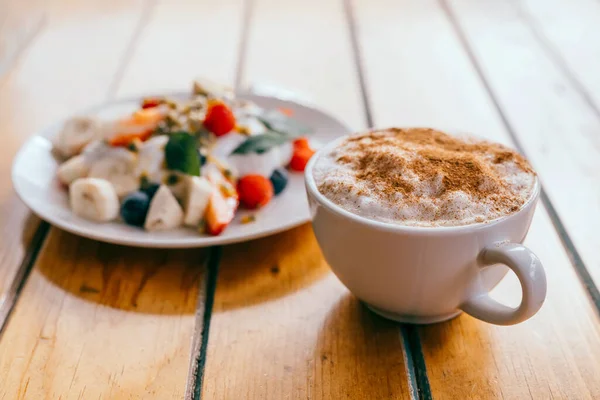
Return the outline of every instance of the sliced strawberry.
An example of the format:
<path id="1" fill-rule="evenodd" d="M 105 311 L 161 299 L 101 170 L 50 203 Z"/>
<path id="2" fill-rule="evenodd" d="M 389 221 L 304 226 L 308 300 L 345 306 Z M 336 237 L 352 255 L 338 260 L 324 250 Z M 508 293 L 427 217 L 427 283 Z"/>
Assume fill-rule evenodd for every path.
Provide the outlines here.
<path id="1" fill-rule="evenodd" d="M 254 209 L 261 207 L 269 203 L 274 194 L 274 190 L 273 185 L 269 179 L 261 175 L 248 175 L 241 178 L 238 182 L 237 189 L 241 203 L 247 208 Z"/>
<path id="2" fill-rule="evenodd" d="M 216 236 L 223 232 L 225 229 L 233 219 L 237 208 L 238 202 L 236 197 L 225 197 L 220 190 L 214 190 L 210 198 L 208 206 L 205 213 L 206 231 L 208 234 Z"/>
<path id="3" fill-rule="evenodd" d="M 233 219 L 239 203 L 238 194 L 234 186 L 221 172 L 213 170 L 209 173 L 208 178 L 214 188 L 205 214 L 206 228 L 207 233 L 213 235 L 219 235 L 228 225 Z"/>
<path id="4" fill-rule="evenodd" d="M 149 98 L 144 98 L 141 105 L 143 109 L 151 108 L 159 106 L 162 102 L 162 99 L 157 97 L 147 97 Z"/>
<path id="5" fill-rule="evenodd" d="M 307 138 L 303 137 L 299 137 L 301 138 L 298 138 L 293 141 L 293 145 L 294 149 L 299 148 L 310 148 L 309 142 Z"/>
<path id="6" fill-rule="evenodd" d="M 204 126 L 211 132 L 218 136 L 224 135 L 232 131 L 236 125 L 236 120 L 234 115 L 230 108 L 224 102 L 215 100 L 210 102 L 209 103 L 204 122 Z"/>
<path id="7" fill-rule="evenodd" d="M 295 147 L 293 153 L 289 166 L 292 170 L 301 172 L 304 171 L 309 160 L 315 152 L 315 151 L 309 148 Z"/>

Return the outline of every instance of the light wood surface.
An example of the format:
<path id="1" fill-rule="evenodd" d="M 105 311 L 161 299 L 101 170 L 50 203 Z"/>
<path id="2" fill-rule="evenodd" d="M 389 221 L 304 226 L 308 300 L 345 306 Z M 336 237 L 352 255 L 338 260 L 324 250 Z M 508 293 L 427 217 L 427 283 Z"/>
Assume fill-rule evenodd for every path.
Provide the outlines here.
<path id="1" fill-rule="evenodd" d="M 600 395 L 600 363 L 600 333 L 597 315 L 587 298 L 556 236 L 552 234 L 552 225 L 541 207 L 534 218 L 530 233 L 525 243 L 543 260 L 548 280 L 548 296 L 540 312 L 530 320 L 516 326 L 500 327 L 489 325 L 464 315 L 448 323 L 424 327 L 420 331 L 430 384 L 434 397 L 442 399 L 475 399 L 490 398 L 523 399 L 527 398 L 540 399 L 597 399 Z M 510 274 L 495 290 L 495 297 L 514 306 L 520 295 L 520 287 L 517 278 Z"/>
<path id="2" fill-rule="evenodd" d="M 7 399 L 68 398 L 183 398 L 189 358 L 190 335 L 193 330 L 195 309 L 204 255 L 203 251 L 142 251 L 80 239 L 55 229 L 50 235 L 23 292 L 0 345 L 0 375 L 4 378 L 0 395 Z"/>
<path id="3" fill-rule="evenodd" d="M 600 68 L 600 42 L 598 38 L 600 34 L 600 2 L 593 0 L 576 0 L 567 2 L 558 0 L 528 0 L 521 2 L 515 2 L 522 16 L 537 36 L 541 43 L 557 65 L 564 69 L 567 74 L 572 75 L 573 84 L 587 94 L 594 104 L 596 109 L 600 109 L 600 77 L 597 72 Z"/>
<path id="4" fill-rule="evenodd" d="M 188 89 L 193 77 L 204 76 L 244 88 L 288 90 L 301 101 L 317 104 L 356 130 L 366 128 L 366 105 L 375 125 L 432 125 L 455 131 L 467 131 L 511 145 L 515 136 L 538 170 L 551 201 L 572 240 L 596 282 L 600 283 L 595 228 L 600 218 L 598 174 L 600 85 L 597 74 L 599 3 L 594 0 L 555 1 L 431 0 L 328 1 L 260 0 L 189 1 L 47 0 L 47 23 L 0 82 L 0 298 L 21 283 L 13 277 L 30 254 L 34 265 L 0 338 L 0 399 L 117 398 L 183 399 L 190 381 L 189 365 L 196 362 L 203 385 L 200 395 L 207 399 L 339 399 L 435 398 L 440 399 L 591 399 L 600 398 L 600 319 L 577 276 L 545 207 L 539 207 L 526 243 L 544 262 L 548 277 L 548 297 L 538 316 L 516 327 L 496 327 L 463 315 L 450 322 L 418 328 L 416 341 L 407 341 L 405 330 L 368 312 L 327 269 L 309 224 L 269 238 L 222 247 L 213 309 L 203 310 L 209 295 L 202 290 L 206 277 L 205 263 L 210 250 L 166 251 L 128 248 L 89 241 L 52 228 L 41 249 L 30 243 L 39 223 L 16 198 L 10 184 L 10 166 L 17 149 L 33 132 L 79 109 L 111 98 Z M 520 300 L 517 278 L 510 274 L 494 291 L 493 296 L 513 306 Z M 196 314 L 209 321 L 208 343 L 197 352 L 192 345 L 201 331 Z M 350 38 L 352 30 L 358 37 L 361 64 L 356 63 Z M 358 70 L 363 67 L 367 104 L 363 104 Z M 355 25 L 348 20 L 347 5 L 352 5 Z"/>
<path id="5" fill-rule="evenodd" d="M 400 332 L 396 325 L 372 314 L 354 298 L 327 269 L 309 224 L 273 237 L 224 248 L 216 294 L 209 339 L 203 398 L 226 399 L 252 398 L 263 399 L 366 399 L 410 399 Z"/>
<path id="6" fill-rule="evenodd" d="M 0 394 L 10 398 L 68 397 L 95 398 L 183 398 L 187 382 L 198 292 L 203 274 L 205 252 L 201 250 L 179 251 L 154 251 L 99 244 L 51 228 L 46 246 L 42 250 L 0 344 L 0 376 L 6 376 L 12 384 L 0 387 Z M 239 31 L 232 29 L 228 34 L 198 43 L 198 37 L 207 37 L 218 26 L 237 19 L 241 12 L 241 2 L 228 2 L 216 7 L 206 2 L 191 4 L 187 2 L 154 3 L 146 2 L 136 6 L 135 13 L 117 8 L 112 15 L 116 23 L 120 21 L 129 25 L 127 33 L 117 30 L 98 46 L 109 48 L 120 42 L 112 57 L 121 58 L 120 69 L 110 73 L 103 85 L 109 96 L 127 96 L 169 89 L 189 90 L 193 78 L 199 75 L 216 76 L 233 84 Z M 183 56 L 180 46 L 197 49 L 193 56 L 185 56 L 186 63 L 179 62 L 180 69 L 171 68 L 173 61 Z M 106 31 L 85 30 L 89 40 Z M 201 17 L 209 10 L 218 11 L 210 19 Z M 112 26 L 106 18 L 99 26 L 106 30 Z M 61 16 L 66 20 L 71 20 L 69 8 Z M 207 56 L 218 61 L 204 64 Z M 94 14 L 85 14 L 88 21 Z M 95 96 L 96 103 L 104 99 Z"/>
<path id="7" fill-rule="evenodd" d="M 261 240 L 224 248 L 220 268 L 211 323 L 205 372 L 203 398 L 259 398 L 263 399 L 300 398 L 329 399 L 337 398 L 374 399 L 410 398 L 404 361 L 401 336 L 397 326 L 372 315 L 330 274 L 324 262 L 310 227 L 306 225 L 289 232 Z M 360 95 L 342 4 L 335 1 L 312 1 L 308 2 L 257 0 L 253 10 L 242 77 L 243 86 L 269 86 L 291 90 L 300 98 L 324 107 L 356 129 L 364 126 Z M 312 10 L 318 5 L 320 11 L 316 16 Z"/>
<path id="8" fill-rule="evenodd" d="M 599 116 L 560 68 L 540 45 L 515 6 L 509 2 L 481 2 L 465 0 L 450 1 L 450 8 L 467 37 L 467 41 L 512 129 L 535 167 L 539 172 L 546 191 L 594 279 L 600 285 L 600 271 L 595 228 L 600 222 L 598 172 L 600 168 L 600 142 L 597 134 L 600 130 L 600 120 Z"/>
<path id="9" fill-rule="evenodd" d="M 272 86 L 290 91 L 301 101 L 306 101 L 324 108 L 353 129 L 359 129 L 365 126 L 364 115 L 346 19 L 342 2 L 337 0 L 309 0 L 302 2 L 291 0 L 254 0 L 247 40 L 246 56 L 241 69 L 241 87 L 264 86 Z"/>
<path id="10" fill-rule="evenodd" d="M 0 167 L 0 302 L 7 300 L 4 296 L 11 285 L 17 270 L 21 264 L 39 220 L 31 215 L 14 194 L 10 178 L 12 160 L 18 149 L 34 132 L 77 110 L 106 98 L 107 90 L 119 66 L 120 59 L 136 21 L 139 3 L 132 2 L 128 8 L 117 8 L 112 19 L 104 7 L 115 6 L 116 2 L 107 2 L 101 7 L 95 7 L 87 2 L 80 2 L 78 7 L 69 7 L 69 17 L 64 14 L 65 1 L 55 1 L 49 7 L 43 29 L 21 56 L 11 71 L 0 80 L 0 129 L 2 136 Z M 99 24 L 86 26 L 81 20 L 86 17 L 105 15 L 112 25 Z M 77 49 L 78 57 L 71 57 L 72 49 Z M 81 31 L 84 26 L 91 29 Z"/>
<path id="11" fill-rule="evenodd" d="M 540 313 L 529 321 L 514 327 L 495 327 L 464 315 L 453 321 L 420 329 L 425 360 L 433 397 L 442 399 L 519 398 L 567 398 L 576 392 L 580 398 L 594 398 L 600 396 L 600 384 L 596 378 L 600 368 L 596 361 L 600 355 L 600 334 L 597 316 L 575 274 L 543 207 L 539 207 L 526 243 L 543 261 L 548 277 L 548 297 Z M 374 105 L 375 122 L 401 120 L 407 124 L 448 126 L 463 122 L 457 129 L 476 133 L 496 141 L 510 143 L 510 139 L 481 81 L 469 65 L 469 60 L 442 9 L 434 1 L 408 2 L 390 2 L 380 9 L 370 8 L 361 2 L 357 11 L 369 91 Z M 511 275 L 496 289 L 495 296 L 510 305 L 517 305 L 522 291 L 515 276 Z M 405 44 L 419 36 L 418 49 Z M 566 302 L 561 293 L 569 293 L 573 300 Z M 460 89 L 448 84 L 452 80 L 460 82 Z M 383 41 L 386 36 L 394 36 L 396 42 Z M 392 71 L 398 71 L 394 80 L 388 79 Z M 385 22 L 385 18 L 397 21 L 393 25 Z M 546 171 L 543 166 L 539 171 L 544 179 Z M 419 76 L 419 87 L 414 81 Z M 419 97 L 430 101 L 420 102 Z"/>

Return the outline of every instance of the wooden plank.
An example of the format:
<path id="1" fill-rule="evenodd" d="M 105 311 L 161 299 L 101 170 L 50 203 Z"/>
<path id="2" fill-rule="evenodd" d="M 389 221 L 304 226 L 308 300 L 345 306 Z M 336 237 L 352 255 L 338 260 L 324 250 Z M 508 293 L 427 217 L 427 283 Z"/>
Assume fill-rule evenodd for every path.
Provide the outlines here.
<path id="1" fill-rule="evenodd" d="M 45 19 L 45 12 L 46 4 L 45 0 L 34 0 L 23 2 L 14 2 L 3 0 L 0 3 L 0 10 L 2 11 L 0 15 L 0 87 L 2 84 L 3 75 L 9 71 L 15 64 L 19 56 L 27 47 L 32 41 L 36 34 L 40 32 Z"/>
<path id="2" fill-rule="evenodd" d="M 596 378 L 600 372 L 596 361 L 600 355 L 600 340 L 598 318 L 575 274 L 543 207 L 539 207 L 526 243 L 544 262 L 548 278 L 548 298 L 539 314 L 521 325 L 510 327 L 493 326 L 464 315 L 450 322 L 419 328 L 431 391 L 434 398 L 454 399 L 507 398 L 594 398 L 600 394 L 600 386 Z M 438 3 L 431 1 L 390 1 L 379 2 L 379 7 L 370 7 L 361 1 L 355 3 L 368 88 L 374 109 L 375 122 L 386 121 L 381 125 L 425 124 L 471 131 L 493 140 L 509 143 L 510 137 L 459 41 Z M 511 275 L 494 292 L 495 297 L 513 305 L 520 299 L 520 289 L 515 277 Z M 506 65 L 513 55 L 489 42 L 489 53 L 497 53 Z M 490 19 L 499 18 L 497 13 L 482 4 L 481 9 Z M 476 35 L 488 36 L 483 27 L 494 24 L 487 20 Z"/>
<path id="3" fill-rule="evenodd" d="M 532 31 L 520 16 L 518 9 L 506 2 L 474 2 L 461 0 L 452 2 L 449 9 L 464 33 L 477 63 L 503 113 L 509 122 L 511 129 L 539 173 L 549 197 L 596 285 L 600 285 L 600 273 L 595 226 L 600 222 L 600 208 L 597 200 L 600 196 L 600 186 L 597 172 L 600 168 L 600 144 L 597 133 L 600 129 L 600 118 L 582 94 L 574 88 L 571 81 L 540 46 Z M 596 294 L 596 300 L 600 304 L 600 295 Z"/>
<path id="4" fill-rule="evenodd" d="M 125 71 L 117 93 L 118 97 L 123 97 L 151 93 L 170 92 L 180 90 L 189 92 L 194 78 L 203 77 L 234 86 L 235 76 L 241 30 L 243 0 L 226 0 L 215 2 L 204 0 L 200 1 L 178 0 L 157 3 L 150 21 L 132 54 L 132 58 Z"/>
<path id="5" fill-rule="evenodd" d="M 208 398 L 305 399 L 333 399 L 342 398 L 365 399 L 410 399 L 400 333 L 396 325 L 372 314 L 354 298 L 327 269 L 309 224 L 290 231 L 272 237 L 224 248 L 220 269 L 211 324 L 203 397 Z"/>
<path id="6" fill-rule="evenodd" d="M 243 87 L 258 85 L 273 85 L 293 92 L 300 100 L 304 99 L 326 109 L 349 126 L 356 129 L 363 127 L 365 123 L 361 106 L 357 79 L 351 51 L 351 44 L 348 38 L 348 28 L 344 20 L 343 8 L 341 2 L 332 0 L 322 1 L 312 0 L 299 3 L 291 0 L 254 0 L 255 6 L 252 16 L 251 28 L 248 33 L 246 55 L 241 80 Z"/>
<path id="7" fill-rule="evenodd" d="M 397 326 L 371 314 L 350 294 L 328 270 L 309 225 L 304 225 L 291 231 L 257 241 L 224 247 L 217 284 L 204 375 L 203 398 L 255 398 L 259 399 L 304 398 L 324 399 L 335 398 L 377 399 L 410 398 L 400 331 Z M 289 89 L 329 110 L 355 128 L 363 128 L 364 122 L 357 80 L 341 1 L 310 1 L 306 2 L 261 0 L 255 3 L 248 35 L 247 57 L 241 81 L 246 85 L 266 84 Z"/>
<path id="8" fill-rule="evenodd" d="M 519 7 L 520 14 L 557 65 L 563 68 L 567 75 L 571 75 L 572 84 L 585 94 L 594 105 L 596 109 L 600 109 L 600 77 L 597 72 L 600 68 L 600 13 L 600 3 L 595 0 L 578 0 L 565 2 L 556 0 L 527 0 L 520 2 L 515 2 L 515 6 Z"/>
<path id="9" fill-rule="evenodd" d="M 543 260 L 548 280 L 548 297 L 539 314 L 527 322 L 511 327 L 497 327 L 486 324 L 467 316 L 462 316 L 451 322 L 421 329 L 422 344 L 432 391 L 435 397 L 447 399 L 520 398 L 547 399 L 551 398 L 564 399 L 570 398 L 595 399 L 600 395 L 600 366 L 597 361 L 600 356 L 600 332 L 598 320 L 559 243 L 547 214 L 540 207 L 532 225 L 530 233 L 525 243 Z M 512 274 L 495 289 L 496 297 L 508 303 L 518 301 L 521 290 L 517 279 Z"/>
<path id="10" fill-rule="evenodd" d="M 10 171 L 13 158 L 18 149 L 33 132 L 80 108 L 88 106 L 106 96 L 106 89 L 119 65 L 119 57 L 124 50 L 125 44 L 123 40 L 106 45 L 110 39 L 126 37 L 131 31 L 141 3 L 131 3 L 129 7 L 112 16 L 113 26 L 98 24 L 88 24 L 90 35 L 80 34 L 85 24 L 79 19 L 94 13 L 99 18 L 108 14 L 84 1 L 69 7 L 70 21 L 63 13 L 65 5 L 59 1 L 49 7 L 45 29 L 35 41 L 12 72 L 5 77 L 0 86 L 0 132 L 3 138 L 0 161 L 0 267 L 0 315 L 10 307 L 11 298 L 5 296 L 15 284 L 13 280 L 27 252 L 36 250 L 27 248 L 40 220 L 31 215 L 14 194 L 10 180 Z M 75 48 L 79 57 L 70 57 Z M 100 61 L 104 68 L 97 68 Z"/>
<path id="11" fill-rule="evenodd" d="M 0 344 L 0 372 L 3 384 L 0 390 L 0 397 L 19 398 L 183 398 L 188 364 L 190 337 L 194 324 L 194 315 L 204 254 L 203 250 L 153 251 L 122 247 L 77 238 L 55 228 L 50 235 L 23 292 Z"/>
<path id="12" fill-rule="evenodd" d="M 52 229 L 0 343 L 0 398 L 77 398 L 182 398 L 185 392 L 191 343 L 195 322 L 194 315 L 205 252 L 200 250 L 180 251 L 143 250 L 96 243 Z M 229 34 L 213 39 L 207 48 L 197 38 L 211 35 L 211 28 L 235 21 L 241 9 L 234 3 L 213 5 L 206 1 L 201 3 L 181 2 L 159 3 L 151 14 L 130 13 L 132 5 L 126 6 L 121 2 L 107 3 L 99 4 L 100 11 L 78 15 L 76 21 L 66 8 L 57 28 L 75 34 L 68 27 L 76 23 L 80 41 L 96 40 L 86 56 L 101 73 L 96 83 L 105 91 L 116 92 L 120 95 L 163 88 L 152 83 L 158 81 L 189 87 L 192 76 L 183 75 L 172 59 L 158 57 L 171 52 L 174 43 L 168 40 L 168 33 L 180 29 L 188 34 L 187 43 L 180 43 L 178 65 L 183 58 L 197 74 L 233 69 L 234 59 L 221 56 L 235 53 L 238 30 L 233 23 Z M 112 48 L 111 59 L 131 60 L 132 68 L 119 72 L 98 67 L 111 65 L 101 56 Z M 207 49 L 221 49 L 215 55 L 221 64 L 208 63 L 203 55 Z M 88 69 L 64 70 L 66 74 L 90 78 Z M 140 15 L 150 17 L 146 29 L 135 32 Z M 127 44 L 132 37 L 140 37 L 141 50 Z M 45 44 L 44 52 L 61 36 L 56 35 Z M 184 56 L 186 47 L 194 50 L 197 58 Z M 73 97 L 82 98 L 85 92 L 81 93 L 70 87 Z M 170 81 L 156 79 L 159 73 L 169 77 Z M 121 29 L 121 22 L 130 27 L 126 32 Z M 100 24 L 93 21 L 102 15 Z M 73 112 L 72 105 L 64 113 Z M 124 18 L 129 13 L 135 18 Z"/>

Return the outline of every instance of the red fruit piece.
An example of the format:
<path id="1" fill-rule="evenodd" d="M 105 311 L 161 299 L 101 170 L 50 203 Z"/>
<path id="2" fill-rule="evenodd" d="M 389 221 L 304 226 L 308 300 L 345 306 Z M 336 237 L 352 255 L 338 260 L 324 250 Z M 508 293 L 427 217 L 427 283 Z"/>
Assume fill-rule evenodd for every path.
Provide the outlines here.
<path id="1" fill-rule="evenodd" d="M 156 97 L 149 97 L 143 99 L 142 106 L 143 109 L 151 108 L 159 106 L 161 103 L 161 99 Z"/>
<path id="2" fill-rule="evenodd" d="M 292 170 L 301 172 L 304 171 L 309 160 L 315 152 L 315 151 L 309 148 L 295 147 L 293 153 L 289 166 Z"/>
<path id="3" fill-rule="evenodd" d="M 240 200 L 240 201 L 246 208 L 253 209 L 261 207 L 265 205 L 270 201 L 274 194 L 273 185 L 269 179 L 261 175 L 248 175 L 241 178 L 238 182 L 237 188 Z"/>
<path id="4" fill-rule="evenodd" d="M 310 146 L 307 138 L 303 137 L 299 137 L 301 138 L 298 138 L 293 141 L 293 145 L 294 149 L 299 148 L 305 148 L 310 149 Z"/>
<path id="5" fill-rule="evenodd" d="M 235 116 L 229 107 L 224 103 L 220 101 L 211 101 L 209 104 L 204 122 L 204 126 L 211 132 L 217 136 L 221 136 L 227 134 L 235 128 L 236 124 Z"/>
<path id="6" fill-rule="evenodd" d="M 206 229 L 207 233 L 215 236 L 220 234 L 229 224 L 233 220 L 238 203 L 236 197 L 225 197 L 220 190 L 215 190 L 211 196 L 205 213 Z"/>

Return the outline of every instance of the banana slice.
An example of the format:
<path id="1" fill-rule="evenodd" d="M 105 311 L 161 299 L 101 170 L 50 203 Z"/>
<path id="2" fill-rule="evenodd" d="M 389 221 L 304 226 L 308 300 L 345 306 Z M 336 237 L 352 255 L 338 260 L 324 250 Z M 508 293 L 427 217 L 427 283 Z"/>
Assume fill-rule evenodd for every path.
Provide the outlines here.
<path id="1" fill-rule="evenodd" d="M 185 225 L 197 228 L 206 210 L 213 187 L 206 178 L 193 176 L 188 178 L 188 186 L 186 195 L 184 201 L 184 211 L 185 209 L 184 222 Z"/>
<path id="2" fill-rule="evenodd" d="M 74 117 L 66 122 L 63 127 L 63 128 L 54 139 L 54 148 L 64 157 L 70 157 L 79 154 L 84 147 L 95 139 L 102 135 L 101 123 L 96 119 L 89 117 Z"/>
<path id="3" fill-rule="evenodd" d="M 99 160 L 117 152 L 123 151 L 128 152 L 128 150 L 121 148 L 116 148 L 110 145 L 104 140 L 95 140 L 86 145 L 81 154 L 85 158 L 86 162 L 90 165 Z"/>
<path id="4" fill-rule="evenodd" d="M 144 226 L 146 230 L 150 231 L 169 230 L 182 225 L 184 213 L 176 199 L 166 185 L 161 185 L 151 201 L 150 205 Z"/>
<path id="5" fill-rule="evenodd" d="M 204 78 L 199 78 L 194 81 L 193 86 L 193 93 L 196 95 L 202 95 L 202 96 L 219 98 L 231 100 L 235 97 L 233 88 L 226 86 Z"/>
<path id="6" fill-rule="evenodd" d="M 69 159 L 58 167 L 57 172 L 57 176 L 60 181 L 61 182 L 66 185 L 70 185 L 74 180 L 85 177 L 89 174 L 90 167 L 86 160 L 82 155 L 78 155 Z"/>
<path id="7" fill-rule="evenodd" d="M 124 149 L 120 148 L 95 162 L 91 166 L 89 173 L 89 177 L 104 179 L 108 181 L 113 185 L 118 196 L 122 197 L 133 191 L 138 190 L 140 182 L 138 178 L 135 174 L 136 159 L 135 155 Z"/>
<path id="8" fill-rule="evenodd" d="M 71 208 L 75 214 L 87 219 L 99 222 L 111 221 L 117 217 L 119 213 L 119 199 L 111 183 L 105 180 L 93 178 L 81 178 L 74 181 L 70 186 L 69 192 Z"/>

